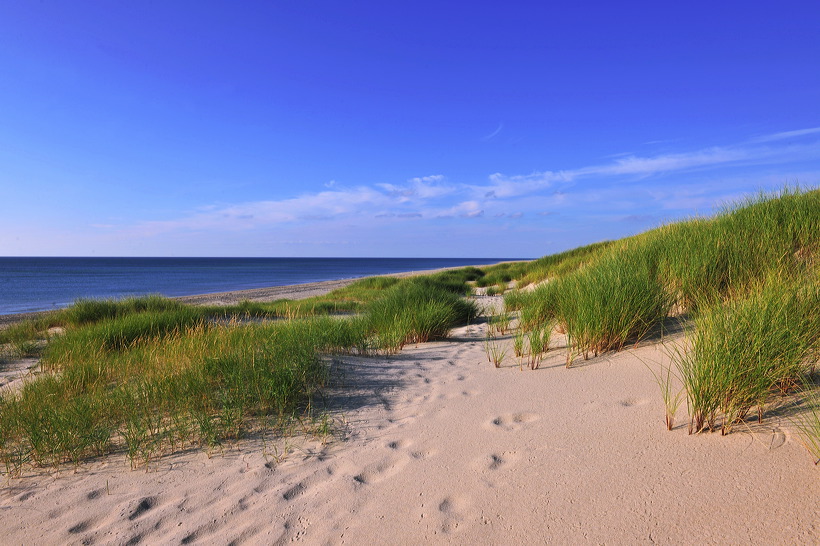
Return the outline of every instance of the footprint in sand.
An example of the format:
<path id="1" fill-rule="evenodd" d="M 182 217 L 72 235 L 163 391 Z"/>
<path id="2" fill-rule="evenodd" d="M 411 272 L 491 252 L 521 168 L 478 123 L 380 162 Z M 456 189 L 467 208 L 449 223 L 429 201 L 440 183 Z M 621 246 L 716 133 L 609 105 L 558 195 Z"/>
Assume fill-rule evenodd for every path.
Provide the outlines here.
<path id="1" fill-rule="evenodd" d="M 476 470 L 481 472 L 488 471 L 496 471 L 510 468 L 518 459 L 517 453 L 513 451 L 506 451 L 499 453 L 493 453 L 478 458 L 474 460 L 471 466 Z"/>
<path id="2" fill-rule="evenodd" d="M 94 500 L 98 498 L 102 495 L 103 491 L 103 489 L 97 489 L 91 491 L 86 495 L 86 499 L 89 500 Z"/>
<path id="3" fill-rule="evenodd" d="M 433 449 L 423 449 L 421 450 L 415 450 L 410 452 L 410 456 L 414 459 L 419 460 L 423 460 L 433 456 L 438 452 Z"/>
<path id="4" fill-rule="evenodd" d="M 644 405 L 649 403 L 649 399 L 628 398 L 618 402 L 619 405 L 623 407 L 630 407 Z"/>
<path id="5" fill-rule="evenodd" d="M 454 532 L 464 525 L 469 516 L 470 504 L 466 498 L 458 496 L 447 496 L 438 503 L 438 514 L 440 518 L 440 528 L 441 532 L 446 534 Z"/>
<path id="6" fill-rule="evenodd" d="M 411 441 L 404 439 L 400 439 L 398 440 L 392 441 L 387 444 L 387 447 L 393 450 L 400 450 L 409 447 L 412 443 Z"/>
<path id="7" fill-rule="evenodd" d="M 83 533 L 91 527 L 91 520 L 85 520 L 73 526 L 68 529 L 68 533 L 72 534 L 76 534 Z"/>
<path id="8" fill-rule="evenodd" d="M 378 483 L 398 473 L 407 463 L 408 459 L 402 456 L 389 456 L 378 462 L 366 466 L 359 474 L 355 475 L 353 479 L 358 483 L 366 485 Z"/>
<path id="9" fill-rule="evenodd" d="M 772 432 L 769 449 L 776 449 L 780 447 L 785 444 L 787 439 L 785 433 L 781 430 L 779 428 L 775 427 Z"/>
<path id="10" fill-rule="evenodd" d="M 131 513 L 127 518 L 132 521 L 140 517 L 150 510 L 155 506 L 157 501 L 156 497 L 146 497 L 141 499 L 139 503 L 135 509 Z"/>
<path id="11" fill-rule="evenodd" d="M 291 501 L 303 495 L 313 486 L 324 482 L 336 474 L 338 469 L 336 464 L 331 464 L 326 467 L 318 470 L 311 475 L 285 490 L 282 496 L 284 500 Z"/>
<path id="12" fill-rule="evenodd" d="M 527 424 L 537 420 L 540 417 L 536 414 L 523 412 L 525 413 L 504 414 L 494 418 L 487 424 L 487 428 L 494 430 L 514 431 L 521 428 Z"/>

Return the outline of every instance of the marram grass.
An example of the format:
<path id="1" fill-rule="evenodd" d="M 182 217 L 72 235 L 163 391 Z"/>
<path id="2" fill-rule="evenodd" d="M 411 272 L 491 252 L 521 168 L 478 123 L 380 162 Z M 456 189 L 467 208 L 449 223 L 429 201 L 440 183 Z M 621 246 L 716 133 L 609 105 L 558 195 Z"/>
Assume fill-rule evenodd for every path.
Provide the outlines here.
<path id="1" fill-rule="evenodd" d="M 45 323 L 31 323 L 4 334 L 6 343 L 40 337 L 51 322 L 63 326 L 66 332 L 51 339 L 41 360 L 46 374 L 26 380 L 21 390 L 0 397 L 0 469 L 7 475 L 19 474 L 25 466 L 58 467 L 115 452 L 125 452 L 133 466 L 145 465 L 163 455 L 196 446 L 209 452 L 246 435 L 279 429 L 294 418 L 310 420 L 317 412 L 314 401 L 325 385 L 329 374 L 325 356 L 350 353 L 396 352 L 406 343 L 445 337 L 453 326 L 472 319 L 478 310 L 458 294 L 467 292 L 466 280 L 476 275 L 470 270 L 441 277 L 398 280 L 389 278 L 364 280 L 322 301 L 346 306 L 353 302 L 366 310 L 361 315 L 339 317 L 290 315 L 291 319 L 269 322 L 247 321 L 243 318 L 263 316 L 272 308 L 248 303 L 228 309 L 196 308 L 155 297 L 121 301 L 82 301 Z"/>

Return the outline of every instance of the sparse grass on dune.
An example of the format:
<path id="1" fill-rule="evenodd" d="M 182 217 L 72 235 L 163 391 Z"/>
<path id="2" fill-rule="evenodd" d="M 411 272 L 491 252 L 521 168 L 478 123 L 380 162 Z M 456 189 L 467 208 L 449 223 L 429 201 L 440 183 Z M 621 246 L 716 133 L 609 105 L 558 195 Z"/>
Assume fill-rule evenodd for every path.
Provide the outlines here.
<path id="1" fill-rule="evenodd" d="M 424 277 L 400 280 L 383 278 L 367 279 L 324 301 L 354 302 L 365 310 L 361 315 L 342 317 L 325 316 L 297 318 L 298 313 L 290 313 L 291 320 L 247 322 L 243 318 L 270 312 L 270 307 L 245 304 L 226 310 L 185 306 L 169 300 L 84 301 L 65 312 L 60 320 L 67 330 L 50 341 L 42 361 L 46 374 L 25 381 L 21 391 L 0 396 L 0 459 L 7 475 L 19 473 L 26 465 L 55 467 L 118 451 L 125 452 L 134 466 L 148 463 L 161 455 L 196 446 L 210 451 L 249 432 L 276 429 L 293 418 L 314 415 L 313 397 L 324 386 L 328 371 L 323 355 L 352 353 L 395 352 L 405 344 L 446 336 L 453 326 L 476 316 L 476 306 L 458 295 L 467 291 L 466 280 L 475 274 L 469 271 L 441 277 Z M 32 323 L 20 328 L 23 338 L 38 335 L 42 325 Z M 215 316 L 234 320 L 212 320 Z"/>
<path id="2" fill-rule="evenodd" d="M 510 310 L 519 310 L 526 322 L 535 323 L 556 316 L 566 325 L 576 347 L 583 352 L 620 347 L 627 338 L 638 336 L 664 319 L 671 304 L 676 303 L 676 309 L 695 312 L 701 307 L 742 297 L 770 275 L 806 275 L 815 265 L 820 239 L 820 192 L 785 191 L 776 198 L 760 197 L 740 207 L 727 209 L 715 218 L 698 219 L 662 227 L 640 235 L 590 249 L 586 254 L 596 256 L 583 267 L 575 269 L 528 294 L 513 292 L 504 299 Z M 629 327 L 614 326 L 634 323 Z"/>
<path id="3" fill-rule="evenodd" d="M 804 380 L 803 389 L 804 393 L 805 411 L 792 420 L 799 432 L 800 438 L 806 448 L 810 453 L 814 459 L 815 465 L 820 465 L 820 392 L 817 386 L 812 380 L 813 378 L 810 376 Z"/>
<path id="4" fill-rule="evenodd" d="M 47 326 L 64 325 L 66 333 L 51 340 L 43 356 L 48 375 L 29 381 L 17 395 L 0 397 L 0 452 L 8 473 L 27 465 L 56 465 L 122 449 L 137 463 L 196 444 L 210 450 L 251 430 L 270 428 L 292 416 L 311 409 L 311 401 L 326 379 L 323 354 L 399 352 L 405 345 L 446 337 L 452 328 L 477 316 L 476 304 L 464 299 L 472 283 L 499 291 L 514 280 L 519 287 L 538 282 L 534 291 L 511 290 L 504 295 L 505 309 L 490 318 L 485 346 L 488 358 L 496 367 L 503 363 L 507 350 L 495 334 L 509 332 L 513 313 L 518 313 L 517 356 L 535 370 L 550 347 L 550 336 L 556 324 L 568 335 L 567 364 L 580 354 L 586 358 L 639 341 L 664 324 L 669 315 L 691 318 L 688 342 L 673 355 L 673 363 L 684 386 L 693 432 L 719 428 L 725 434 L 755 410 L 760 418 L 777 394 L 802 388 L 817 362 L 820 344 L 820 191 L 785 190 L 778 196 L 759 196 L 711 217 L 668 225 L 619 241 L 599 243 L 537 260 L 481 268 L 468 268 L 412 278 L 376 277 L 362 280 L 324 296 L 305 300 L 195 308 L 156 298 L 119 302 L 80 302 L 77 307 L 15 331 L 0 332 L 7 346 L 23 345 L 44 336 Z M 679 400 L 669 388 L 672 369 L 659 379 L 667 406 L 667 424 L 670 428 Z M 820 445 L 816 420 L 803 427 L 807 446 Z"/>
<path id="5" fill-rule="evenodd" d="M 587 359 L 590 353 L 595 355 L 612 349 L 619 350 L 630 340 L 640 340 L 667 315 L 670 305 L 669 298 L 656 274 L 650 256 L 633 254 L 633 260 L 623 259 L 628 249 L 613 253 L 595 264 L 555 281 L 555 286 L 545 293 L 553 296 L 555 316 L 566 332 L 570 347 L 566 364 L 571 365 L 573 353 L 582 354 Z"/>
<path id="6" fill-rule="evenodd" d="M 339 348 L 347 349 L 356 337 L 356 325 L 352 320 L 323 318 L 261 325 L 212 326 L 196 325 L 166 333 L 164 337 L 142 338 L 126 346 L 107 347 L 97 344 L 97 352 L 59 350 L 57 363 L 47 354 L 46 365 L 61 371 L 26 382 L 18 394 L 4 397 L 0 425 L 2 453 L 8 471 L 18 470 L 25 461 L 40 466 L 56 466 L 124 448 L 134 464 L 195 444 L 211 449 L 226 439 L 238 438 L 248 429 L 271 427 L 309 405 L 315 391 L 323 386 L 327 371 L 319 356 Z"/>
<path id="7" fill-rule="evenodd" d="M 368 328 L 378 337 L 380 346 L 391 351 L 399 351 L 405 344 L 424 342 L 445 336 L 455 325 L 468 322 L 477 316 L 478 312 L 476 305 L 465 300 L 456 293 L 455 286 L 449 283 L 441 284 L 432 278 L 416 277 L 399 284 L 390 289 L 384 298 L 375 301 L 368 307 L 365 317 Z"/>
<path id="8" fill-rule="evenodd" d="M 720 428 L 725 435 L 753 409 L 757 410 L 758 420 L 762 418 L 767 403 L 775 393 L 786 393 L 797 389 L 816 363 L 820 328 L 820 285 L 802 280 L 769 278 L 759 288 L 748 295 L 702 309 L 696 318 L 689 351 L 677 353 L 675 361 L 686 388 L 691 417 L 690 432 L 717 428 L 717 418 L 723 418 Z"/>
<path id="9" fill-rule="evenodd" d="M 158 313 L 181 309 L 186 306 L 176 301 L 159 296 L 154 295 L 142 297 L 136 297 L 119 300 L 105 299 L 79 299 L 71 306 L 57 313 L 57 319 L 61 324 L 76 326 L 124 316 L 128 316 L 148 312 Z"/>
<path id="10" fill-rule="evenodd" d="M 46 331 L 47 327 L 39 324 L 33 321 L 27 321 L 12 325 L 4 330 L 0 330 L 0 362 L 5 358 L 21 358 L 37 356 L 40 351 L 40 345 L 39 341 L 47 339 L 48 335 Z"/>
<path id="11" fill-rule="evenodd" d="M 568 364 L 574 354 L 592 355 L 608 350 L 617 350 L 631 340 L 639 340 L 671 315 L 685 313 L 694 320 L 688 346 L 675 354 L 676 365 L 685 387 L 693 431 L 719 428 L 726 434 L 753 409 L 761 416 L 774 394 L 797 388 L 817 363 L 820 334 L 820 279 L 820 191 L 785 190 L 774 196 L 761 195 L 725 209 L 713 218 L 699 218 L 662 227 L 631 238 L 590 247 L 575 256 L 585 257 L 561 273 L 531 292 L 513 291 L 505 296 L 506 310 L 519 312 L 522 326 L 530 330 L 556 319 L 566 331 L 569 343 Z M 557 255 L 544 263 L 564 263 L 566 256 Z"/>

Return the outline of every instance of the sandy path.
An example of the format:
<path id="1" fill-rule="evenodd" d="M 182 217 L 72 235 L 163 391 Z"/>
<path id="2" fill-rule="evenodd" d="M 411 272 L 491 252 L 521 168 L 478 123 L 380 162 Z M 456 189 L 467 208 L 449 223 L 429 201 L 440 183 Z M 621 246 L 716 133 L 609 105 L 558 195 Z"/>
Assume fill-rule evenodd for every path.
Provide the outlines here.
<path id="1" fill-rule="evenodd" d="M 487 362 L 483 347 L 484 323 L 456 329 L 452 340 L 411 347 L 395 357 L 337 359 L 333 364 L 338 380 L 329 397 L 337 431 L 330 442 L 299 438 L 277 443 L 276 452 L 290 451 L 280 463 L 270 456 L 274 445 L 250 441 L 211 458 L 199 451 L 163 459 L 149 470 L 129 471 L 123 459 L 88 464 L 75 473 L 68 470 L 58 477 L 30 476 L 7 484 L 0 496 L 3 542 L 9 544 L 226 544 L 422 544 L 625 543 L 706 544 L 803 544 L 820 542 L 820 474 L 781 416 L 723 438 L 716 434 L 688 436 L 685 424 L 666 432 L 658 388 L 643 362 L 658 363 L 667 357 L 657 344 L 598 358 L 570 370 L 564 369 L 564 351 L 556 348 L 538 371 L 520 371 L 511 359 L 499 370 Z"/>

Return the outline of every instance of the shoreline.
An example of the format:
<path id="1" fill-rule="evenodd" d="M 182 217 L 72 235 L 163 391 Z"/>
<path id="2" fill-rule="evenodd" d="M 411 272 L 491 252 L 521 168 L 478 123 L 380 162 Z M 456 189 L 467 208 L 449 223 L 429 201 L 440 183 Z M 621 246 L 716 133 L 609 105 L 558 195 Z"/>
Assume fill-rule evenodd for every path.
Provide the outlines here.
<path id="1" fill-rule="evenodd" d="M 430 275 L 445 271 L 467 267 L 488 267 L 484 265 L 462 266 L 402 272 L 305 283 L 209 293 L 184 296 L 174 296 L 168 298 L 192 305 L 234 305 L 246 300 L 257 302 L 269 302 L 281 299 L 301 300 L 316 296 L 323 295 L 363 279 L 378 276 L 397 277 L 401 278 L 422 275 Z M 22 313 L 0 314 L 0 329 L 27 320 L 41 318 L 58 311 L 58 309 Z M 498 262 L 492 265 L 512 262 Z"/>

